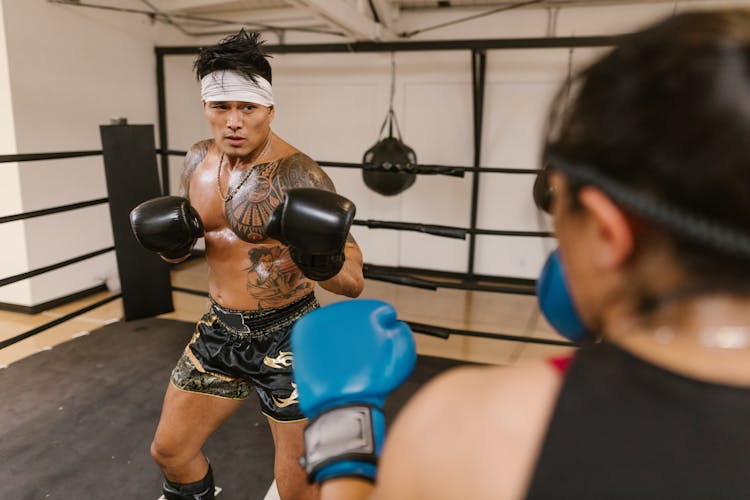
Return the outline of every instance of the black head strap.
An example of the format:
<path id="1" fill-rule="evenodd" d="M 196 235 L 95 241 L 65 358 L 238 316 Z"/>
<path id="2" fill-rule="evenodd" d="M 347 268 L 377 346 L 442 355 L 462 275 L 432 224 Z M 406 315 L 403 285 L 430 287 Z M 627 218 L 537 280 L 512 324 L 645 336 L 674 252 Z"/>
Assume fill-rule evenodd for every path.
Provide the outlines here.
<path id="1" fill-rule="evenodd" d="M 554 155 L 549 155 L 547 159 L 550 167 L 566 174 L 571 180 L 600 188 L 616 203 L 642 217 L 661 225 L 679 235 L 722 252 L 750 259 L 750 235 L 682 207 L 677 207 L 631 188 L 587 165 L 571 162 Z"/>

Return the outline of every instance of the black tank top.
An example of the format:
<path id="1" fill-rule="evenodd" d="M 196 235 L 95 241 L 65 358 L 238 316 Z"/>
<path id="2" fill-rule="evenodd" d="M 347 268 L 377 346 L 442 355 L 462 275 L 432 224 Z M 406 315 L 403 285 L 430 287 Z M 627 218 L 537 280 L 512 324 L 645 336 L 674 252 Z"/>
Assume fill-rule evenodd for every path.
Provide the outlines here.
<path id="1" fill-rule="evenodd" d="M 580 349 L 567 372 L 528 492 L 529 499 L 592 499 L 601 500 L 624 499 L 750 499 L 750 389 L 707 383 L 681 376 L 648 363 L 609 343 L 587 344 Z"/>

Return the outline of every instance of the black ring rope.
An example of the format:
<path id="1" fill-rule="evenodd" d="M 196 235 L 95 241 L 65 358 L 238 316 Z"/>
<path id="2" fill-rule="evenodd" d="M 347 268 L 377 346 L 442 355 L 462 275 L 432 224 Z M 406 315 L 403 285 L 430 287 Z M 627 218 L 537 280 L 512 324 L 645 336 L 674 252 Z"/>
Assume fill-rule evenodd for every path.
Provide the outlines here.
<path id="1" fill-rule="evenodd" d="M 0 155 L 0 163 L 7 163 L 59 159 L 73 158 L 91 156 L 96 156 L 104 154 L 101 150 L 89 150 L 87 151 L 55 152 L 43 153 L 20 154 Z"/>
<path id="2" fill-rule="evenodd" d="M 479 291 L 497 293 L 505 293 L 517 295 L 537 295 L 533 285 L 521 285 L 484 283 L 476 279 L 434 280 L 427 277 L 416 276 L 412 275 L 417 273 L 401 273 L 388 269 L 379 269 L 379 266 L 375 266 L 368 264 L 364 264 L 363 269 L 364 277 L 368 279 L 425 289 L 434 290 L 441 288 L 462 290 L 469 291 Z"/>
<path id="3" fill-rule="evenodd" d="M 498 333 L 491 333 L 467 330 L 447 328 L 439 326 L 408 321 L 404 321 L 416 332 L 447 339 L 452 335 L 470 336 L 483 338 L 539 344 L 572 347 L 576 347 L 578 345 L 567 341 L 539 338 L 513 335 Z M 208 292 L 205 291 L 173 286 L 171 290 L 175 291 L 204 297 L 208 297 Z"/>
<path id="4" fill-rule="evenodd" d="M 101 300 L 90 305 L 51 321 L 18 335 L 0 342 L 0 349 L 7 347 L 62 323 L 87 312 L 120 298 L 123 294 L 119 293 Z"/>
<path id="5" fill-rule="evenodd" d="M 438 174 L 462 177 L 464 173 L 469 172 L 513 174 L 538 174 L 542 169 L 503 168 L 501 167 L 486 167 L 458 166 L 434 164 L 420 164 L 412 168 L 400 170 L 407 173 L 426 174 Z M 379 171 L 392 171 L 389 169 L 381 168 L 370 164 L 329 161 L 321 160 L 316 162 L 321 166 L 325 166 L 335 168 L 344 168 L 361 169 Z M 158 149 L 155 153 L 176 156 L 185 156 L 187 151 L 169 149 L 165 150 Z"/>
<path id="6" fill-rule="evenodd" d="M 468 234 L 523 237 L 552 237 L 553 233 L 546 231 L 497 230 L 483 229 L 474 229 L 451 226 L 437 225 L 396 221 L 385 221 L 368 219 L 366 220 L 354 220 L 352 225 L 367 227 L 373 229 L 391 229 L 417 232 L 455 239 L 465 239 Z"/>
<path id="7" fill-rule="evenodd" d="M 479 229 L 470 229 L 457 227 L 389 221 L 368 220 L 354 222 L 354 224 L 375 228 L 407 230 L 447 237 L 465 239 L 467 234 L 499 235 L 504 236 L 551 236 L 549 232 L 502 231 Z M 533 294 L 533 291 L 524 290 L 511 286 L 483 285 L 477 282 L 439 282 L 407 275 L 392 274 L 365 266 L 367 278 L 431 290 L 439 288 L 451 288 L 524 294 Z M 536 174 L 539 169 L 522 169 L 470 167 L 439 165 L 420 165 L 410 169 L 409 173 L 428 174 L 436 174 L 463 177 L 465 172 L 509 173 Z M 61 262 L 1 279 L 0 286 L 4 286 L 62 268 L 115 250 L 115 247 L 108 247 Z M 7 163 L 63 159 L 103 155 L 101 150 L 0 155 L 0 163 Z M 100 198 L 86 201 L 0 217 L 0 224 L 70 211 L 91 206 L 107 203 L 109 198 Z M 0 342 L 0 349 L 40 333 L 61 323 L 116 299 L 123 294 L 117 294 L 4 341 Z M 388 170 L 365 164 L 320 161 L 321 166 L 375 170 Z M 421 332 L 447 338 L 452 333 L 460 332 L 439 327 L 414 323 L 415 327 L 426 331 Z M 494 336 L 500 339 L 512 340 L 514 336 L 509 336 L 467 331 L 459 334 L 479 336 Z M 156 154 L 163 154 L 183 156 L 188 152 L 176 150 L 157 150 Z M 172 287 L 177 291 L 205 296 L 205 292 L 178 287 Z M 522 336 L 515 340 L 526 341 Z"/>
<path id="8" fill-rule="evenodd" d="M 93 200 L 43 209 L 24 213 L 0 217 L 0 224 L 42 216 L 64 212 L 70 211 L 91 206 L 107 203 L 109 200 L 107 197 Z"/>
<path id="9" fill-rule="evenodd" d="M 462 177 L 463 173 L 470 172 L 516 174 L 538 174 L 541 169 L 502 168 L 496 167 L 457 166 L 433 164 L 421 164 L 409 169 L 403 169 L 403 172 L 421 174 L 438 174 Z M 46 160 L 71 158 L 102 155 L 102 150 L 90 150 L 84 151 L 58 152 L 23 154 L 0 155 L 0 163 L 7 163 Z M 339 168 L 351 168 L 390 171 L 373 165 L 359 163 L 327 161 L 321 160 L 318 165 Z M 187 151 L 169 149 L 165 150 L 157 149 L 154 153 L 176 156 L 185 156 Z"/>
<path id="10" fill-rule="evenodd" d="M 503 168 L 501 167 L 487 167 L 457 166 L 433 164 L 419 164 L 412 168 L 400 170 L 407 173 L 426 174 L 439 174 L 457 176 L 467 172 L 515 174 L 538 174 L 542 169 Z M 368 170 L 380 170 L 388 172 L 390 169 L 381 168 L 370 164 L 339 162 L 325 161 L 318 161 L 318 165 L 339 168 L 356 168 Z"/>
<path id="11" fill-rule="evenodd" d="M 34 270 L 8 277 L 0 280 L 0 287 L 4 286 L 45 273 L 85 260 L 107 253 L 116 249 L 113 247 L 108 247 L 58 263 Z"/>
<path id="12" fill-rule="evenodd" d="M 578 347 L 577 344 L 567 341 L 541 338 L 495 333 L 483 332 L 468 330 L 447 328 L 433 325 L 405 321 L 409 324 L 413 331 L 447 339 L 451 335 L 469 336 L 483 338 L 539 344 L 572 347 Z"/>
<path id="13" fill-rule="evenodd" d="M 370 270 L 365 267 L 363 270 L 363 274 L 365 278 L 385 282 L 434 291 L 436 291 L 440 284 L 431 280 L 404 275 L 373 271 Z"/>

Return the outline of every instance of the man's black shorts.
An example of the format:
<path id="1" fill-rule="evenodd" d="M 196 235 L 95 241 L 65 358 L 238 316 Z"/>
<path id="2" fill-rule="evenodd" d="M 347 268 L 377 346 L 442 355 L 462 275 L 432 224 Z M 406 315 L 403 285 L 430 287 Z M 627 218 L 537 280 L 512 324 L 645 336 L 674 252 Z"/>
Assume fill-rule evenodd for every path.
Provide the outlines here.
<path id="1" fill-rule="evenodd" d="M 274 420 L 287 422 L 304 419 L 297 401 L 297 390 L 292 377 L 293 359 L 290 340 L 292 325 L 306 313 L 320 307 L 313 293 L 297 301 L 277 309 L 267 309 L 259 311 L 238 311 L 224 308 L 212 301 L 211 309 L 198 322 L 192 339 L 172 372 L 172 382 L 181 390 L 240 400 L 247 399 L 253 386 L 258 395 L 263 413 Z"/>

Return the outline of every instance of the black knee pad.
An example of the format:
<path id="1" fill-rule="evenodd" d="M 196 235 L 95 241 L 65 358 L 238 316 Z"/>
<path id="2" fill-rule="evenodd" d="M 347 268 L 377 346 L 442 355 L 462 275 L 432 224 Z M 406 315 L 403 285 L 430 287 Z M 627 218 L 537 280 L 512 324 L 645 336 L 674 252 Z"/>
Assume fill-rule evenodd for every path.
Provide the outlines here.
<path id="1" fill-rule="evenodd" d="M 214 489 L 215 489 L 212 471 L 210 464 L 205 477 L 199 481 L 191 483 L 175 483 L 165 479 L 163 487 L 163 492 L 165 500 L 215 500 Z"/>

